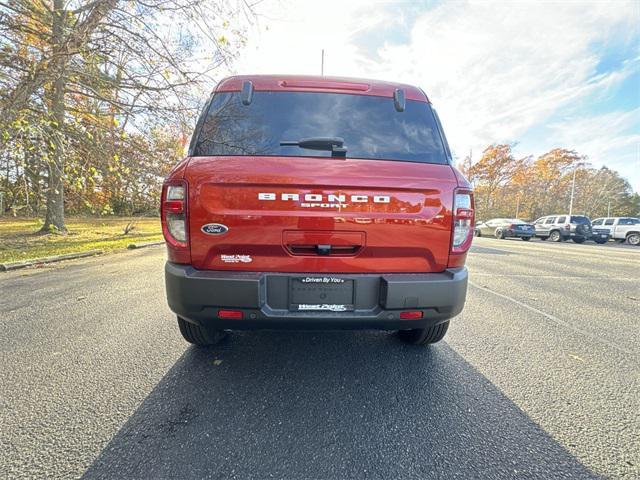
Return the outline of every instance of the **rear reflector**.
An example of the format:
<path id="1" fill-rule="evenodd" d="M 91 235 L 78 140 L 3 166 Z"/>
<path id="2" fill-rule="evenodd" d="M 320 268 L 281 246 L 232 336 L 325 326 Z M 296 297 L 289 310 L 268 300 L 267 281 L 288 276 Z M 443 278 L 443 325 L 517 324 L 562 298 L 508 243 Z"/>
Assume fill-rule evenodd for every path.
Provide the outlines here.
<path id="1" fill-rule="evenodd" d="M 400 319 L 412 320 L 413 319 L 419 319 L 423 318 L 423 312 L 421 311 L 404 311 L 400 313 Z"/>
<path id="2" fill-rule="evenodd" d="M 232 319 L 243 319 L 243 312 L 238 310 L 219 310 L 218 312 L 218 316 L 219 318 Z"/>

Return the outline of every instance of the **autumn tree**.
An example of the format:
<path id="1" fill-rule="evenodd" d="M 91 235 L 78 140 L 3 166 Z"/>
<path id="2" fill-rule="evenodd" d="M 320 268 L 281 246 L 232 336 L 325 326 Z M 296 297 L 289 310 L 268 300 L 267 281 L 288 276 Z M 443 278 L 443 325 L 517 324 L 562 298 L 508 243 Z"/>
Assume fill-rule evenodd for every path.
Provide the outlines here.
<path id="1" fill-rule="evenodd" d="M 530 157 L 515 159 L 508 145 L 492 145 L 485 150 L 482 158 L 468 169 L 469 175 L 474 182 L 477 199 L 476 205 L 478 218 L 485 219 L 496 217 L 516 217 L 533 220 L 542 216 L 557 213 L 568 213 L 571 201 L 571 192 L 575 173 L 575 183 L 573 205 L 573 213 L 595 217 L 609 215 L 640 216 L 640 203 L 629 183 L 616 172 L 605 167 L 594 169 L 587 163 L 587 158 L 572 150 L 560 148 L 553 149 L 534 160 Z"/>
<path id="2" fill-rule="evenodd" d="M 131 152 L 129 140 L 134 144 L 155 131 L 191 125 L 204 87 L 213 84 L 213 74 L 219 66 L 229 61 L 243 42 L 242 30 L 231 25 L 240 16 L 252 13 L 246 3 L 186 0 L 100 0 L 90 1 L 68 0 L 0 0 L 0 106 L 2 134 L 0 146 L 1 158 L 16 168 L 11 179 L 20 174 L 26 178 L 27 164 L 37 157 L 45 167 L 46 212 L 43 230 L 64 231 L 64 193 L 71 177 L 90 171 L 93 179 L 106 185 L 128 167 L 121 167 L 122 152 Z"/>
<path id="3" fill-rule="evenodd" d="M 470 179 L 476 187 L 476 203 L 487 212 L 491 210 L 493 204 L 496 199 L 496 194 L 500 189 L 509 184 L 512 178 L 522 169 L 526 162 L 526 159 L 516 159 L 513 155 L 511 146 L 503 144 L 489 146 L 485 149 L 480 160 L 468 169 L 468 174 Z"/>

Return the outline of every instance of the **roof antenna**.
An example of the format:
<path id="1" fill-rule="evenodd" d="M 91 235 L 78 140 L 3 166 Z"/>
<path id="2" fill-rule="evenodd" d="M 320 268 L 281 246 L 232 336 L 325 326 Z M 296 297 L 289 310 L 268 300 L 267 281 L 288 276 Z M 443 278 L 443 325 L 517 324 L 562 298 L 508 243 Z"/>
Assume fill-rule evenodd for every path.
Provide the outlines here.
<path id="1" fill-rule="evenodd" d="M 324 49 L 322 49 L 321 52 L 321 76 L 325 75 L 324 74 Z"/>

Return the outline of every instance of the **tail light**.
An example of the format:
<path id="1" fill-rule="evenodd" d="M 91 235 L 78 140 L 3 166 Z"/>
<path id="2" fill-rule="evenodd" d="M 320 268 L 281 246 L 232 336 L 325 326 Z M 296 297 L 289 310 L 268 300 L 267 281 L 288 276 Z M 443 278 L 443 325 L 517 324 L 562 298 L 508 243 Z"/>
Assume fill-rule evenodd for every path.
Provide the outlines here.
<path id="1" fill-rule="evenodd" d="M 564 227 L 565 230 L 570 230 L 571 227 L 570 224 L 566 224 Z"/>
<path id="2" fill-rule="evenodd" d="M 178 263 L 190 263 L 190 254 L 188 242 L 187 217 L 187 187 L 185 182 L 181 181 L 174 181 L 163 184 L 161 208 L 161 216 L 163 235 L 168 246 L 169 256 L 169 260 Z"/>
<path id="3" fill-rule="evenodd" d="M 510 230 L 514 230 L 516 229 L 516 225 L 514 224 L 510 224 L 508 228 Z"/>
<path id="4" fill-rule="evenodd" d="M 453 232 L 452 253 L 459 253 L 466 252 L 470 246 L 473 236 L 473 221 L 474 217 L 473 200 L 473 196 L 472 192 L 463 190 L 456 190 L 454 198 L 453 211 L 453 223 L 454 227 Z"/>
<path id="5" fill-rule="evenodd" d="M 454 194 L 453 211 L 453 232 L 449 262 L 449 267 L 459 267 L 463 266 L 466 258 L 466 254 L 471 245 L 473 237 L 474 207 L 473 191 L 466 189 L 456 189 Z"/>

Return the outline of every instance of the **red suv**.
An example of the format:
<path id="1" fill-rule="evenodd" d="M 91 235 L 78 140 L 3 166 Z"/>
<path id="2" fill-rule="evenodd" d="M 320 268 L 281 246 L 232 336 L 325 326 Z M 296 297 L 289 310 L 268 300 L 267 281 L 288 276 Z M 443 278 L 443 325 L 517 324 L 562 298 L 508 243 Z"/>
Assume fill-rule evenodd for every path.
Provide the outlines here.
<path id="1" fill-rule="evenodd" d="M 163 187 L 161 215 L 169 257 L 165 270 L 168 304 L 177 315 L 181 333 L 187 341 L 201 346 L 216 343 L 228 329 L 372 329 L 397 330 L 404 341 L 424 345 L 442 340 L 451 319 L 464 309 L 468 274 L 464 264 L 473 236 L 474 214 L 473 196 L 469 182 L 452 166 L 451 154 L 437 114 L 422 89 L 407 85 L 360 79 L 301 76 L 236 76 L 223 80 L 212 94 L 197 123 L 187 157 L 172 170 Z"/>

